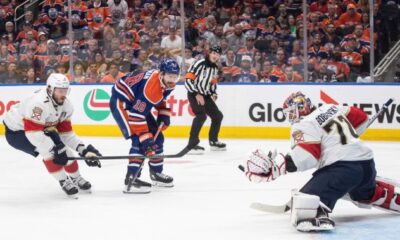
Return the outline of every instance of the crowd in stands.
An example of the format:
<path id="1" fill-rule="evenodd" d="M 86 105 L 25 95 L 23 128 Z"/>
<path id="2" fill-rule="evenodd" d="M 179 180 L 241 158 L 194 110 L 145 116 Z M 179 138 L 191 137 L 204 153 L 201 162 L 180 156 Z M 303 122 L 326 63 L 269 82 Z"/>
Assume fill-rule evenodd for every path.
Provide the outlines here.
<path id="1" fill-rule="evenodd" d="M 68 1 L 54 0 L 47 0 L 19 13 L 14 11 L 15 7 L 24 1 L 8 0 L 0 0 L 0 83 L 41 83 L 52 72 L 65 73 L 72 82 L 81 83 L 106 83 L 113 82 L 127 72 L 136 70 L 141 71 L 157 67 L 161 59 L 167 57 L 175 57 L 183 66 L 183 72 L 196 60 L 205 56 L 209 47 L 216 44 L 222 47 L 220 82 L 355 82 L 358 76 L 369 75 L 369 58 L 371 51 L 375 52 L 375 64 L 390 48 L 390 44 L 398 40 L 400 19 L 399 14 L 400 1 L 375 1 L 373 13 L 369 12 L 368 0 L 308 0 L 307 23 L 303 24 L 301 0 L 244 0 L 240 1 L 206 0 L 185 0 L 184 28 L 181 30 L 180 0 L 174 0 L 72 0 L 71 13 L 69 17 Z M 370 14 L 374 15 L 374 50 L 370 46 Z M 308 57 L 304 60 L 304 26 L 307 30 L 307 45 Z M 69 20 L 71 22 L 73 37 L 68 34 Z M 304 80 L 304 66 L 307 66 L 308 78 Z M 183 55 L 182 38 L 182 30 L 184 34 L 185 44 Z M 22 15 L 22 19 L 15 22 L 14 18 Z M 73 65 L 69 67 L 71 55 Z"/>

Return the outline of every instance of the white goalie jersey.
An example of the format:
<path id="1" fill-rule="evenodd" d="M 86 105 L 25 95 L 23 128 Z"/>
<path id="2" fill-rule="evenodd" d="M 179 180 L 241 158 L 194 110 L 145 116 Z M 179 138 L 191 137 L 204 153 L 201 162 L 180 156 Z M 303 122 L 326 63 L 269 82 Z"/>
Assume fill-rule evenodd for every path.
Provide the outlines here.
<path id="1" fill-rule="evenodd" d="M 291 130 L 291 145 L 292 151 L 289 153 L 297 167 L 297 171 L 304 171 L 313 168 L 321 168 L 332 164 L 338 161 L 360 161 L 373 159 L 373 153 L 371 149 L 366 146 L 358 137 L 361 133 L 365 131 L 368 120 L 367 114 L 358 108 L 353 107 L 339 106 L 328 104 L 318 108 L 298 122 L 293 124 Z"/>
<path id="2" fill-rule="evenodd" d="M 66 99 L 63 105 L 56 105 L 47 94 L 45 90 L 38 90 L 30 97 L 13 106 L 4 118 L 4 122 L 9 129 L 13 131 L 25 131 L 26 136 L 31 143 L 36 147 L 36 150 L 45 160 L 53 158 L 51 151 L 54 145 L 52 140 L 44 134 L 43 130 L 47 127 L 55 126 L 60 134 L 61 139 L 66 145 L 75 150 L 79 144 L 82 144 L 73 131 L 70 119 L 73 112 L 73 107 L 70 101 Z"/>

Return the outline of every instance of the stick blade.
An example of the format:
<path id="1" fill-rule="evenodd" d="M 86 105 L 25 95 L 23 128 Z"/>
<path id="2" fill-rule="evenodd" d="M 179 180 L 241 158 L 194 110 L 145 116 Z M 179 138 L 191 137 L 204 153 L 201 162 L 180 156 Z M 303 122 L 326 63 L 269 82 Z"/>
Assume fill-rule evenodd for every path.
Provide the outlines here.
<path id="1" fill-rule="evenodd" d="M 273 205 L 265 204 L 257 202 L 253 202 L 249 207 L 255 210 L 264 212 L 268 213 L 272 213 L 279 214 L 284 213 L 290 210 L 290 206 L 289 203 L 287 203 L 283 205 Z"/>

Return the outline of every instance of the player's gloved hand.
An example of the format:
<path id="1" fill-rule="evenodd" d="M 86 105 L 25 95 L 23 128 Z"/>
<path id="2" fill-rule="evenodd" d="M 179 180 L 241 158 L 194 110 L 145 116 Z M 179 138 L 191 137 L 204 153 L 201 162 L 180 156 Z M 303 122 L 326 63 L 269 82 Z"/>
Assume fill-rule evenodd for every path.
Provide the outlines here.
<path id="1" fill-rule="evenodd" d="M 267 182 L 272 181 L 282 175 L 286 174 L 286 160 L 282 154 L 277 155 L 276 149 L 268 152 L 268 154 L 259 149 L 257 149 L 250 154 L 249 158 L 246 162 L 245 167 L 245 173 L 249 180 L 253 182 Z"/>
<path id="2" fill-rule="evenodd" d="M 101 163 L 98 158 L 100 156 L 102 156 L 99 151 L 90 144 L 86 147 L 82 144 L 79 144 L 77 148 L 77 152 L 78 151 L 80 156 L 86 158 L 85 160 L 86 164 L 90 167 L 97 167 L 101 168 Z"/>
<path id="3" fill-rule="evenodd" d="M 143 152 L 146 156 L 150 156 L 155 155 L 155 151 L 157 147 L 157 146 L 154 141 L 153 136 L 154 135 L 148 132 L 146 133 L 144 133 L 139 136 L 140 147 Z"/>
<path id="4" fill-rule="evenodd" d="M 61 142 L 53 147 L 52 150 L 54 157 L 53 161 L 55 164 L 62 165 L 66 165 L 68 161 L 67 151 L 67 147 Z"/>
<path id="5" fill-rule="evenodd" d="M 162 131 L 166 130 L 170 124 L 170 119 L 171 113 L 170 109 L 161 109 L 163 110 L 159 110 L 157 120 L 157 125 L 160 126 L 162 122 L 163 124 Z"/>
<path id="6" fill-rule="evenodd" d="M 48 127 L 43 130 L 43 131 L 45 135 L 51 138 L 51 139 L 56 145 L 62 143 L 62 142 L 59 135 L 56 127 Z"/>

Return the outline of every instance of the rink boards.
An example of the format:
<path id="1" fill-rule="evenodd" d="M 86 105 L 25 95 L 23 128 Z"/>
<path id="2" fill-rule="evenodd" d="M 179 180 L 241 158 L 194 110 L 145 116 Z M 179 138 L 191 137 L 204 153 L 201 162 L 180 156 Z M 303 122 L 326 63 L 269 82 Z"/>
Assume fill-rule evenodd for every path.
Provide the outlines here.
<path id="1" fill-rule="evenodd" d="M 400 89 L 398 85 L 375 84 L 371 85 L 351 85 L 285 84 L 225 84 L 218 86 L 219 97 L 217 103 L 224 115 L 220 137 L 225 138 L 265 138 L 284 139 L 289 137 L 289 125 L 284 116 L 281 106 L 288 95 L 293 92 L 301 91 L 310 97 L 314 104 L 331 103 L 357 106 L 367 112 L 370 116 L 376 113 L 385 101 L 391 97 L 397 98 Z M 112 85 L 73 85 L 69 97 L 73 104 L 75 111 L 72 121 L 77 134 L 87 136 L 119 136 L 120 133 L 109 111 L 109 101 Z M 165 131 L 165 135 L 171 137 L 188 137 L 193 116 L 191 109 L 188 103 L 186 90 L 183 85 L 178 85 L 176 89 L 167 100 L 167 106 L 172 109 L 171 127 Z M 378 118 L 362 137 L 369 140 L 400 140 L 400 105 L 396 99 L 386 112 Z M 10 107 L 28 96 L 36 90 L 46 88 L 42 85 L 2 85 L 0 89 L 0 120 L 2 121 L 5 113 Z M 210 122 L 209 118 L 201 133 L 201 137 L 207 137 Z M 0 133 L 4 135 L 4 126 L 0 124 Z"/>

